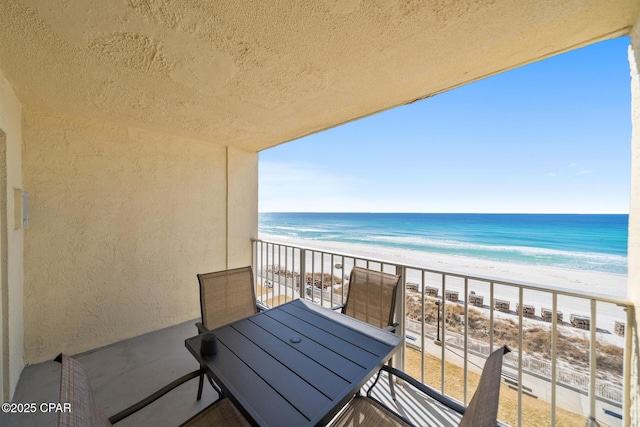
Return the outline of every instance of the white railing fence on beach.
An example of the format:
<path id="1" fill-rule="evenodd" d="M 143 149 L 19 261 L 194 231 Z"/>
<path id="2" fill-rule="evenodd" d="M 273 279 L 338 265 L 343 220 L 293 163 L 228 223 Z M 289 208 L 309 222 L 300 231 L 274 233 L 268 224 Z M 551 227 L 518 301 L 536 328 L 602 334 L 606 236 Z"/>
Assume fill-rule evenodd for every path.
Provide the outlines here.
<path id="1" fill-rule="evenodd" d="M 514 350 L 505 361 L 505 383 L 517 391 L 517 417 L 511 420 L 502 420 L 520 427 L 531 395 L 549 403 L 548 425 L 556 425 L 556 411 L 565 410 L 583 416 L 585 421 L 591 416 L 605 425 L 629 426 L 629 383 L 631 334 L 622 337 L 614 334 L 614 324 L 628 324 L 633 308 L 630 302 L 542 285 L 505 281 L 497 278 L 473 276 L 412 265 L 260 240 L 253 240 L 253 266 L 256 278 L 256 295 L 263 303 L 273 306 L 295 298 L 304 298 L 327 307 L 341 304 L 346 297 L 349 273 L 354 265 L 402 275 L 402 286 L 396 309 L 396 321 L 409 349 L 417 349 L 421 355 L 420 380 L 425 381 L 425 362 L 427 357 L 436 356 L 440 361 L 440 389 L 445 394 L 447 381 L 460 380 L 446 377 L 445 361 L 457 364 L 462 368 L 463 391 L 460 396 L 451 396 L 467 404 L 473 392 L 468 383 L 469 372 L 478 372 L 484 357 L 500 345 L 507 344 Z M 405 348 L 396 357 L 395 366 L 405 369 Z M 539 341 L 543 342 L 531 354 L 529 348 Z M 434 334 L 439 338 L 438 345 L 434 345 Z M 547 353 L 542 358 L 538 352 Z"/>
<path id="2" fill-rule="evenodd" d="M 581 372 L 566 366 L 556 366 L 556 383 L 574 388 L 585 394 L 588 393 L 590 384 L 590 377 L 588 373 Z M 610 380 L 596 379 L 596 397 L 608 400 L 612 403 L 622 407 L 624 395 L 622 385 L 614 383 Z M 553 370 L 553 363 L 549 360 L 545 360 L 533 357 L 524 353 L 522 356 L 522 363 L 523 373 L 535 375 L 539 376 L 545 379 L 549 379 Z M 491 351 L 489 343 L 487 343 L 468 338 L 467 349 L 469 352 L 488 357 Z M 447 340 L 447 345 L 462 349 L 464 345 L 464 336 L 449 332 Z M 516 351 L 505 355 L 505 365 L 517 369 L 519 356 Z M 622 378 L 618 379 L 622 382 Z"/>

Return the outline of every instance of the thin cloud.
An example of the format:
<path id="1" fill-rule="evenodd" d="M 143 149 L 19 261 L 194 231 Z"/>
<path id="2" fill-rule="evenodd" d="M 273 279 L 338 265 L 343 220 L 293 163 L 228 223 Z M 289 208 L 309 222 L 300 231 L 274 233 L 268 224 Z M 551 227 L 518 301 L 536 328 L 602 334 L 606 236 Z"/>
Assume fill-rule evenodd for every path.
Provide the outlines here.
<path id="1" fill-rule="evenodd" d="M 364 184 L 359 179 L 334 173 L 325 169 L 321 165 L 304 162 L 284 162 L 262 161 L 259 168 L 259 212 L 291 211 L 304 211 L 317 212 L 342 210 L 337 207 L 348 205 L 360 204 L 360 200 L 352 195 L 358 194 L 357 189 Z M 362 201 L 364 205 L 366 201 Z"/>

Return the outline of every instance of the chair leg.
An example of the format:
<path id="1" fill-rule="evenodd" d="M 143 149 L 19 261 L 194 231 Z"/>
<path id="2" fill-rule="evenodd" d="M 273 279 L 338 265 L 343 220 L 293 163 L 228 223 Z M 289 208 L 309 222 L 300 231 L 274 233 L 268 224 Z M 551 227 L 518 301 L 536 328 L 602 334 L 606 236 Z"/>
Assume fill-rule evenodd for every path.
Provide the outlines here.
<path id="1" fill-rule="evenodd" d="M 203 390 L 204 382 L 204 377 L 206 376 L 208 381 L 217 393 L 218 395 L 218 400 L 221 400 L 224 396 L 222 391 L 213 381 L 206 373 L 203 367 L 201 366 L 199 377 L 199 384 L 198 388 L 197 401 L 201 400 Z"/>
<path id="2" fill-rule="evenodd" d="M 204 371 L 202 370 L 200 371 L 199 380 L 199 384 L 198 388 L 197 401 L 200 401 L 202 396 L 203 387 L 204 381 Z"/>
<path id="3" fill-rule="evenodd" d="M 218 394 L 220 399 L 222 399 L 224 397 L 224 393 L 222 391 L 218 386 L 216 383 L 214 383 L 210 376 L 207 375 L 207 378 L 212 387 Z"/>
<path id="4" fill-rule="evenodd" d="M 393 401 L 396 401 L 396 395 L 394 386 L 393 375 L 392 375 L 389 373 L 388 377 L 390 390 Z M 389 359 L 388 365 L 390 366 L 388 367 L 393 367 L 393 364 L 392 359 Z"/>

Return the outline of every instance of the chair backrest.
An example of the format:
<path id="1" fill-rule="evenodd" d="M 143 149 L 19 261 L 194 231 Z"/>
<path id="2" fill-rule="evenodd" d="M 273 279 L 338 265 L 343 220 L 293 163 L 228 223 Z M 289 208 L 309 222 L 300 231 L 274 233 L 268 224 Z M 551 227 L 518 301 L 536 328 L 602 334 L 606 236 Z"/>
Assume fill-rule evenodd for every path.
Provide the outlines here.
<path id="1" fill-rule="evenodd" d="M 343 308 L 342 313 L 376 326 L 383 328 L 393 324 L 396 298 L 400 276 L 358 267 L 353 267 L 350 275 L 347 299 Z"/>
<path id="2" fill-rule="evenodd" d="M 71 411 L 61 411 L 59 414 L 58 427 L 108 427 L 112 426 L 102 409 L 95 400 L 93 391 L 90 384 L 87 373 L 79 362 L 69 356 L 61 355 L 61 361 L 62 365 L 60 391 L 60 403 L 64 404 L 66 403 L 70 404 Z"/>
<path id="3" fill-rule="evenodd" d="M 509 348 L 505 346 L 492 353 L 486 361 L 484 366 L 478 386 L 469 404 L 459 425 L 461 427 L 495 427 L 497 423 L 497 414 L 498 410 L 502 363 L 504 354 L 511 352 Z"/>
<path id="4" fill-rule="evenodd" d="M 210 330 L 236 321 L 257 313 L 252 267 L 239 268 L 197 275 L 200 286 L 200 300 L 202 320 L 203 325 Z"/>

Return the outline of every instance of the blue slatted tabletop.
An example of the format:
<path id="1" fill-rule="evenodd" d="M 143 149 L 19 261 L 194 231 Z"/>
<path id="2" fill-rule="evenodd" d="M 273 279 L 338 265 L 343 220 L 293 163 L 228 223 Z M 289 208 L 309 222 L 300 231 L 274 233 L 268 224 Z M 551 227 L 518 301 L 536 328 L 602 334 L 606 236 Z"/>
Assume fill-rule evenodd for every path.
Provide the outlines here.
<path id="1" fill-rule="evenodd" d="M 371 376 L 400 348 L 402 337 L 306 301 L 298 299 L 212 331 L 218 338 L 218 352 L 212 356 L 203 356 L 200 351 L 202 335 L 186 339 L 185 345 L 207 372 L 252 423 L 261 426 L 320 426 L 329 422 Z"/>

